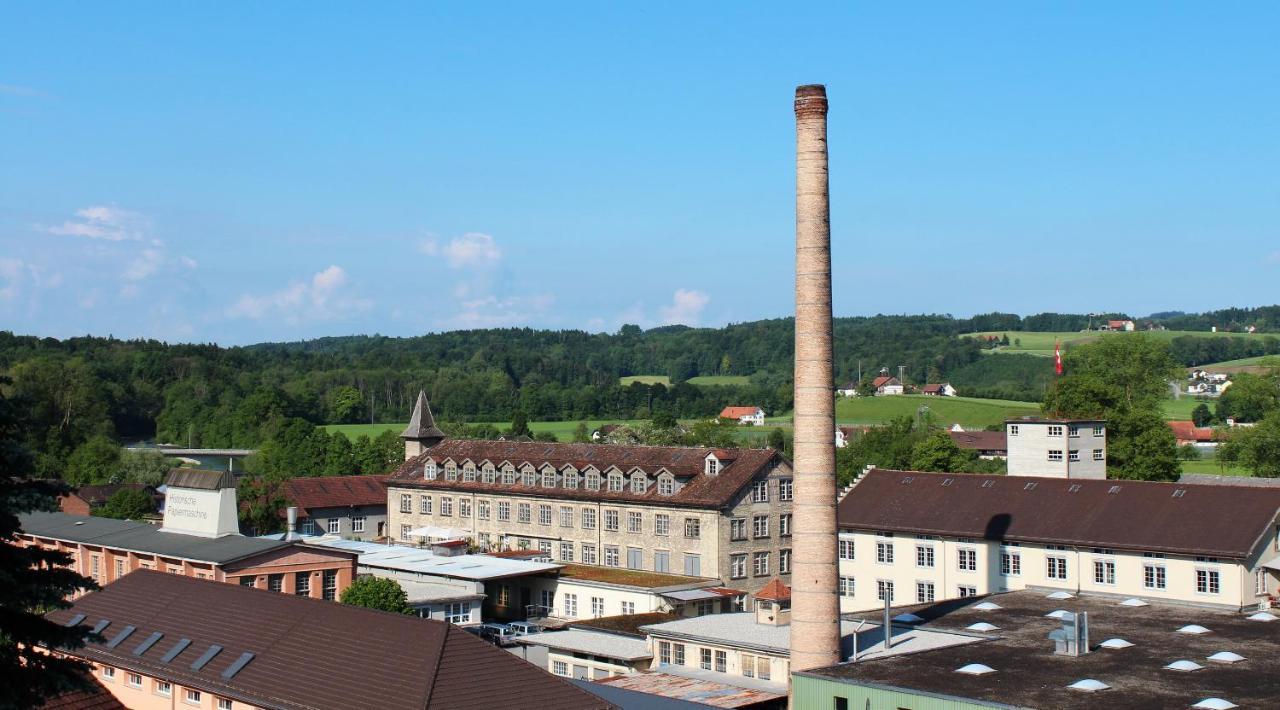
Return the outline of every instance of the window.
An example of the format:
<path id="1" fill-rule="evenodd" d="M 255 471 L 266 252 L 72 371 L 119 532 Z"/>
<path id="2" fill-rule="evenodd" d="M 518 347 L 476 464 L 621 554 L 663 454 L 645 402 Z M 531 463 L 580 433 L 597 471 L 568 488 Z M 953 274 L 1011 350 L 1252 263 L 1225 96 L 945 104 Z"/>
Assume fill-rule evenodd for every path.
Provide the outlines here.
<path id="1" fill-rule="evenodd" d="M 1004 576 L 1019 576 L 1021 573 L 1021 564 L 1020 553 L 1008 551 L 1002 551 L 1001 556 L 1001 574 Z"/>
<path id="2" fill-rule="evenodd" d="M 198 705 L 201 703 L 201 691 L 192 689 L 185 689 L 185 702 Z"/>
<path id="3" fill-rule="evenodd" d="M 670 516 L 666 514 L 655 514 L 654 519 L 654 534 L 660 536 L 669 536 L 670 530 Z"/>
<path id="4" fill-rule="evenodd" d="M 666 641 L 658 641 L 659 655 L 659 663 L 662 664 L 670 665 L 672 661 L 671 652 L 671 643 Z"/>
<path id="5" fill-rule="evenodd" d="M 976 571 L 977 567 L 976 562 L 976 550 L 971 548 L 958 548 L 958 569 L 962 571 Z"/>
<path id="6" fill-rule="evenodd" d="M 778 497 L 780 501 L 789 501 L 793 500 L 793 479 L 789 478 L 782 478 L 784 479 L 779 479 L 778 484 L 779 493 Z"/>
<path id="7" fill-rule="evenodd" d="M 125 560 L 120 558 L 116 558 L 114 563 L 115 571 L 115 579 L 118 579 L 125 575 Z"/>
<path id="8" fill-rule="evenodd" d="M 977 596 L 977 592 L 976 587 L 967 585 L 961 585 L 957 587 L 958 596 L 961 598 L 965 598 Z"/>
<path id="9" fill-rule="evenodd" d="M 532 487 L 536 485 L 538 478 L 537 474 L 532 467 L 524 467 L 521 472 L 521 483 L 525 486 Z"/>
<path id="10" fill-rule="evenodd" d="M 701 668 L 705 670 L 712 670 L 712 649 L 704 647 L 700 649 Z"/>
<path id="11" fill-rule="evenodd" d="M 659 476 L 657 484 L 658 492 L 660 495 L 667 496 L 672 495 L 674 491 L 674 480 L 670 475 L 664 474 Z"/>
<path id="12" fill-rule="evenodd" d="M 109 680 L 113 680 L 115 676 L 115 668 L 108 666 L 103 666 L 101 670 L 101 674 L 103 678 Z"/>
<path id="13" fill-rule="evenodd" d="M 581 512 L 581 527 L 586 530 L 595 529 L 596 527 L 596 520 L 597 514 L 595 509 L 591 508 L 584 508 Z"/>
<path id="14" fill-rule="evenodd" d="M 528 503 L 517 503 L 517 518 L 519 523 L 528 524 L 531 522 L 531 505 Z"/>
<path id="15" fill-rule="evenodd" d="M 505 607 L 509 605 L 510 599 L 510 586 L 505 584 L 499 586 L 497 592 L 497 605 L 501 607 Z"/>
<path id="16" fill-rule="evenodd" d="M 490 464 L 486 464 L 482 469 L 481 474 L 481 479 L 483 483 L 492 484 L 495 482 L 496 474 L 494 467 Z"/>
<path id="17" fill-rule="evenodd" d="M 700 563 L 700 555 L 690 553 L 686 553 L 684 557 L 684 574 L 688 576 L 701 576 Z"/>
<path id="18" fill-rule="evenodd" d="M 656 572 L 665 573 L 670 571 L 670 552 L 662 550 L 655 550 L 654 555 L 654 571 Z"/>
<path id="19" fill-rule="evenodd" d="M 338 575 L 337 570 L 324 570 L 322 573 L 322 598 L 331 601 L 336 600 L 337 596 L 337 579 Z"/>
<path id="20" fill-rule="evenodd" d="M 840 596 L 851 598 L 855 597 L 855 577 L 841 576 L 838 581 L 838 589 Z"/>
<path id="21" fill-rule="evenodd" d="M 893 599 L 894 584 L 892 581 L 884 580 L 877 580 L 877 599 L 882 602 L 887 600 L 892 603 Z"/>
<path id="22" fill-rule="evenodd" d="M 1220 573 L 1216 570 L 1196 569 L 1196 589 L 1197 593 L 1206 594 L 1216 594 L 1220 593 Z"/>
<path id="23" fill-rule="evenodd" d="M 753 555 L 753 570 L 754 576 L 766 576 L 769 574 L 770 552 L 755 552 Z"/>
<path id="24" fill-rule="evenodd" d="M 134 688 L 142 688 L 142 675 L 134 673 L 129 673 L 127 679 L 127 684 Z"/>
<path id="25" fill-rule="evenodd" d="M 96 580 L 100 580 L 100 556 L 94 554 L 91 558 L 91 577 Z"/>
<path id="26" fill-rule="evenodd" d="M 412 496 L 409 494 L 401 494 L 400 499 L 400 513 L 412 513 Z"/>
<path id="27" fill-rule="evenodd" d="M 169 681 L 155 680 L 154 689 L 155 694 L 166 697 L 170 697 L 172 693 L 172 685 Z"/>
<path id="28" fill-rule="evenodd" d="M 685 538 L 696 539 L 700 537 L 700 520 L 697 518 L 685 518 Z"/>
<path id="29" fill-rule="evenodd" d="M 1078 438 L 1080 435 L 1080 427 L 1077 425 L 1069 425 L 1069 436 L 1072 438 Z"/>
<path id="30" fill-rule="evenodd" d="M 855 541 L 852 539 L 840 539 L 838 542 L 838 553 L 840 559 L 852 560 L 856 559 L 855 554 Z"/>
<path id="31" fill-rule="evenodd" d="M 1050 425 L 1048 428 L 1048 436 L 1053 437 L 1059 437 L 1063 436 L 1063 427 L 1059 425 Z"/>
<path id="32" fill-rule="evenodd" d="M 753 517 L 753 536 L 758 539 L 769 537 L 769 515 L 757 515 Z"/>
<path id="33" fill-rule="evenodd" d="M 410 539 L 410 533 L 414 526 L 407 524 L 402 524 L 400 532 L 400 539 L 406 541 Z"/>
<path id="34" fill-rule="evenodd" d="M 489 520 L 491 513 L 491 505 L 490 500 L 482 499 L 477 501 L 477 518 L 480 520 Z"/>
<path id="35" fill-rule="evenodd" d="M 1094 560 L 1094 579 L 1095 583 L 1105 585 L 1116 585 L 1115 570 L 1115 562 L 1110 560 Z"/>
<path id="36" fill-rule="evenodd" d="M 732 518 L 730 524 L 731 540 L 738 541 L 748 539 L 746 527 L 746 518 Z"/>
<path id="37" fill-rule="evenodd" d="M 336 518 L 331 518 L 327 520 L 327 530 L 328 534 L 335 535 L 340 533 L 340 519 Z"/>
<path id="38" fill-rule="evenodd" d="M 570 506 L 562 506 L 560 509 L 560 526 L 571 528 L 574 526 L 574 509 Z"/>
<path id="39" fill-rule="evenodd" d="M 1144 587 L 1148 589 L 1159 590 L 1167 589 L 1166 570 L 1163 565 L 1149 564 L 1144 564 Z"/>
<path id="40" fill-rule="evenodd" d="M 609 545 L 604 546 L 604 561 L 605 566 L 613 567 L 617 567 L 620 565 L 619 556 L 619 549 L 617 546 Z"/>
<path id="41" fill-rule="evenodd" d="M 438 473 L 436 464 L 432 461 L 428 461 L 424 467 L 424 478 L 427 480 L 436 480 Z"/>
<path id="42" fill-rule="evenodd" d="M 1265 569 L 1258 569 L 1255 574 L 1255 595 L 1262 595 L 1266 593 L 1267 579 L 1267 574 Z"/>
<path id="43" fill-rule="evenodd" d="M 283 591 L 283 574 L 270 574 L 268 577 L 268 590 L 273 592 L 280 593 Z"/>
<path id="44" fill-rule="evenodd" d="M 451 461 L 447 461 L 444 467 L 445 479 L 449 481 L 457 481 L 457 468 L 455 463 Z"/>
<path id="45" fill-rule="evenodd" d="M 779 535 L 782 537 L 790 537 L 792 533 L 791 534 L 792 513 L 779 514 Z"/>
<path id="46" fill-rule="evenodd" d="M 935 588 L 933 582 L 917 582 L 916 586 L 917 598 L 917 603 L 929 603 L 935 601 Z"/>
<path id="47" fill-rule="evenodd" d="M 587 471 L 585 476 L 586 486 L 588 490 L 596 491 L 599 490 L 601 483 L 601 477 L 599 473 L 593 469 Z"/>
<path id="48" fill-rule="evenodd" d="M 217 710 L 232 710 L 233 704 L 231 700 L 223 698 L 218 698 L 216 704 Z"/>
<path id="49" fill-rule="evenodd" d="M 568 468 L 562 475 L 563 487 L 567 489 L 577 489 L 579 486 L 579 475 L 577 471 Z"/>
<path id="50" fill-rule="evenodd" d="M 723 650 L 716 650 L 714 654 L 714 669 L 716 672 L 725 673 L 727 670 L 727 652 Z"/>
<path id="51" fill-rule="evenodd" d="M 631 547 L 627 548 L 628 561 L 627 565 L 628 569 L 638 570 L 643 569 L 643 551 L 641 548 Z"/>
<path id="52" fill-rule="evenodd" d="M 1048 461 L 1057 461 L 1059 462 L 1063 460 L 1063 450 L 1048 450 Z"/>
<path id="53" fill-rule="evenodd" d="M 642 532 L 642 513 L 638 511 L 628 511 L 628 532 L 630 533 L 637 534 Z"/>
<path id="54" fill-rule="evenodd" d="M 567 662 L 558 660 L 553 662 L 553 674 L 561 676 L 568 676 Z"/>
<path id="55" fill-rule="evenodd" d="M 604 597 L 597 597 L 593 596 L 591 599 L 591 611 L 593 619 L 604 615 L 605 607 Z"/>
<path id="56" fill-rule="evenodd" d="M 933 568 L 935 565 L 935 553 L 933 545 L 916 545 L 916 563 L 918 567 L 925 568 Z"/>
<path id="57" fill-rule="evenodd" d="M 452 517 L 453 513 L 453 497 L 441 496 L 439 510 L 441 516 L 445 516 Z"/>
<path id="58" fill-rule="evenodd" d="M 596 545 L 588 543 L 582 543 L 582 563 L 592 565 L 597 564 L 597 556 Z"/>
<path id="59" fill-rule="evenodd" d="M 555 487 L 556 481 L 556 475 L 555 470 L 549 467 L 544 469 L 543 468 L 541 480 L 542 487 L 547 488 Z"/>
<path id="60" fill-rule="evenodd" d="M 497 505 L 497 512 L 498 521 L 502 522 L 506 522 L 510 521 L 511 515 L 511 506 L 509 501 L 499 501 Z"/>
<path id="61" fill-rule="evenodd" d="M 630 488 L 632 493 L 642 494 L 647 491 L 648 481 L 645 475 L 641 472 L 636 472 L 632 474 Z"/>
<path id="62" fill-rule="evenodd" d="M 315 523 L 311 520 L 307 519 L 302 522 L 301 527 L 301 534 L 306 535 L 316 535 L 316 528 Z"/>
<path id="63" fill-rule="evenodd" d="M 741 654 L 740 659 L 742 675 L 746 677 L 754 677 L 755 671 L 755 656 L 748 654 Z"/>
<path id="64" fill-rule="evenodd" d="M 731 578 L 736 579 L 741 579 L 746 577 L 746 566 L 747 554 L 736 554 L 730 556 L 730 564 Z"/>
<path id="65" fill-rule="evenodd" d="M 1093 425 L 1093 436 L 1098 437 L 1104 436 L 1105 430 L 1103 425 Z"/>
<path id="66" fill-rule="evenodd" d="M 462 482 L 474 482 L 476 478 L 476 471 L 474 465 L 470 463 L 464 464 Z"/>
<path id="67" fill-rule="evenodd" d="M 562 562 L 574 562 L 574 542 L 560 542 L 560 557 Z"/>
<path id="68" fill-rule="evenodd" d="M 769 482 L 766 478 L 765 480 L 756 481 L 753 488 L 753 503 L 763 503 L 769 501 Z"/>
<path id="69" fill-rule="evenodd" d="M 365 532 L 366 520 L 366 516 L 352 516 L 352 533 L 361 533 Z"/>
<path id="70" fill-rule="evenodd" d="M 779 574 L 790 574 L 791 558 L 791 549 L 781 549 L 779 552 Z"/>
<path id="71" fill-rule="evenodd" d="M 883 564 L 892 564 L 894 560 L 894 550 L 892 542 L 877 541 L 876 545 L 877 553 L 877 562 Z"/>
<path id="72" fill-rule="evenodd" d="M 1067 561 L 1066 557 L 1058 556 L 1046 556 L 1046 577 L 1050 579 L 1067 580 Z"/>
<path id="73" fill-rule="evenodd" d="M 550 540 L 538 540 L 538 548 L 540 552 L 547 556 L 548 560 L 551 555 L 552 544 Z"/>
<path id="74" fill-rule="evenodd" d="M 756 657 L 757 665 L 757 677 L 762 680 L 770 680 L 771 676 L 771 660 L 769 657 L 761 656 Z"/>
<path id="75" fill-rule="evenodd" d="M 539 504 L 539 524 L 545 526 L 550 526 L 552 523 L 552 506 L 547 504 Z"/>
<path id="76" fill-rule="evenodd" d="M 1019 425 L 1010 425 L 1008 428 L 1008 432 L 1010 436 L 1019 436 Z"/>
<path id="77" fill-rule="evenodd" d="M 719 460 L 710 455 L 706 460 L 705 473 L 709 475 L 717 475 L 719 468 Z"/>
<path id="78" fill-rule="evenodd" d="M 1102 461 L 1105 459 L 1104 450 L 1102 449 L 1094 449 L 1092 453 L 1093 453 L 1093 461 Z"/>
<path id="79" fill-rule="evenodd" d="M 619 531 L 619 511 L 607 509 L 603 511 L 604 515 L 604 530 L 609 531 Z"/>
<path id="80" fill-rule="evenodd" d="M 467 498 L 459 498 L 458 502 L 459 516 L 463 518 L 470 518 L 472 513 L 471 508 L 471 499 Z"/>
<path id="81" fill-rule="evenodd" d="M 624 483 L 622 473 L 615 471 L 608 474 L 608 490 L 611 492 L 622 492 L 624 488 Z"/>
<path id="82" fill-rule="evenodd" d="M 515 482 L 515 474 L 514 467 L 510 465 L 503 466 L 502 473 L 501 482 L 506 485 L 513 485 Z"/>
<path id="83" fill-rule="evenodd" d="M 1071 461 L 1076 462 L 1080 460 L 1080 456 L 1078 450 L 1073 449 L 1068 451 L 1068 460 Z"/>
<path id="84" fill-rule="evenodd" d="M 295 594 L 298 596 L 310 596 L 310 572 L 297 572 L 295 575 Z"/>
<path id="85" fill-rule="evenodd" d="M 685 665 L 685 648 L 684 644 L 673 644 L 673 665 Z"/>
<path id="86" fill-rule="evenodd" d="M 564 613 L 567 618 L 577 618 L 577 594 L 564 594 Z"/>
<path id="87" fill-rule="evenodd" d="M 630 615 L 635 614 L 635 603 L 632 601 L 622 601 L 620 607 L 622 615 Z"/>

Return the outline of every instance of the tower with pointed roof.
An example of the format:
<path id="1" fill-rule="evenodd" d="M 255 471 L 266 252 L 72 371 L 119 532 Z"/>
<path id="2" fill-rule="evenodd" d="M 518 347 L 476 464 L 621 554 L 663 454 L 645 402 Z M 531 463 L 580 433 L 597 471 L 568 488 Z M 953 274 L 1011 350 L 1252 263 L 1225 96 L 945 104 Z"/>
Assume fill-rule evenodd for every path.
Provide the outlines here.
<path id="1" fill-rule="evenodd" d="M 404 440 L 405 450 L 405 461 L 414 458 L 444 440 L 446 436 L 436 425 L 424 390 L 420 390 L 409 424 L 400 436 Z"/>

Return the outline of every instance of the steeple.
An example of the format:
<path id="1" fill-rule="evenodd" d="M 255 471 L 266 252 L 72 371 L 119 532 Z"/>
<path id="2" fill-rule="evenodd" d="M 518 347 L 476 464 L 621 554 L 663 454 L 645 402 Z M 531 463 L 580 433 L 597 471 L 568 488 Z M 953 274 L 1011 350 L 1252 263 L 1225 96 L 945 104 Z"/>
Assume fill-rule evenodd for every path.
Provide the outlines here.
<path id="1" fill-rule="evenodd" d="M 409 424 L 400 436 L 405 442 L 405 461 L 417 456 L 427 449 L 442 441 L 446 436 L 436 425 L 424 390 L 420 390 Z"/>

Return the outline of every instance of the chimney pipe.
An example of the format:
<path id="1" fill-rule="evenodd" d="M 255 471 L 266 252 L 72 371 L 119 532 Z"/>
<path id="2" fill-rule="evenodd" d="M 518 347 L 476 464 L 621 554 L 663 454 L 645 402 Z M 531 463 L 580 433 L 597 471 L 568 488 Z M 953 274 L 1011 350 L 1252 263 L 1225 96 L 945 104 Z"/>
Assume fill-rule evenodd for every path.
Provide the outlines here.
<path id="1" fill-rule="evenodd" d="M 297 507 L 290 505 L 287 509 L 287 522 L 285 540 L 297 540 L 301 538 L 296 531 L 297 525 Z"/>
<path id="2" fill-rule="evenodd" d="M 795 101 L 797 154 L 796 215 L 796 286 L 794 406 L 794 537 L 792 579 L 791 670 L 800 671 L 837 664 L 840 660 L 839 600 L 837 594 L 835 454 L 829 201 L 826 116 L 828 107 L 824 85 L 807 85 L 796 88 Z"/>

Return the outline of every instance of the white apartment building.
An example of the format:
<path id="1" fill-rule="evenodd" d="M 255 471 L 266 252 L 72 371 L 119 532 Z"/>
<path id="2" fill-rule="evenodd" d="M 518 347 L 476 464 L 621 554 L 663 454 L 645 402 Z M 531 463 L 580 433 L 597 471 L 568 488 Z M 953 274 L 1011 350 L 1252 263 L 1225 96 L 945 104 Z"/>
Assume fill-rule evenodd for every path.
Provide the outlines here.
<path id="1" fill-rule="evenodd" d="M 1195 485 L 1117 480 L 1040 480 L 1002 476 L 871 470 L 838 503 L 841 611 L 858 611 L 880 608 L 886 595 L 896 605 L 923 603 L 1011 590 L 1034 589 L 1157 600 L 1232 609 L 1252 607 L 1280 596 L 1280 526 L 1280 490 L 1220 485 Z"/>
<path id="2" fill-rule="evenodd" d="M 1029 476 L 1078 479 L 1106 479 L 1106 436 L 1105 421 L 1090 419 L 1051 419 L 1027 417 L 1006 421 L 1007 471 L 1010 476 Z"/>

